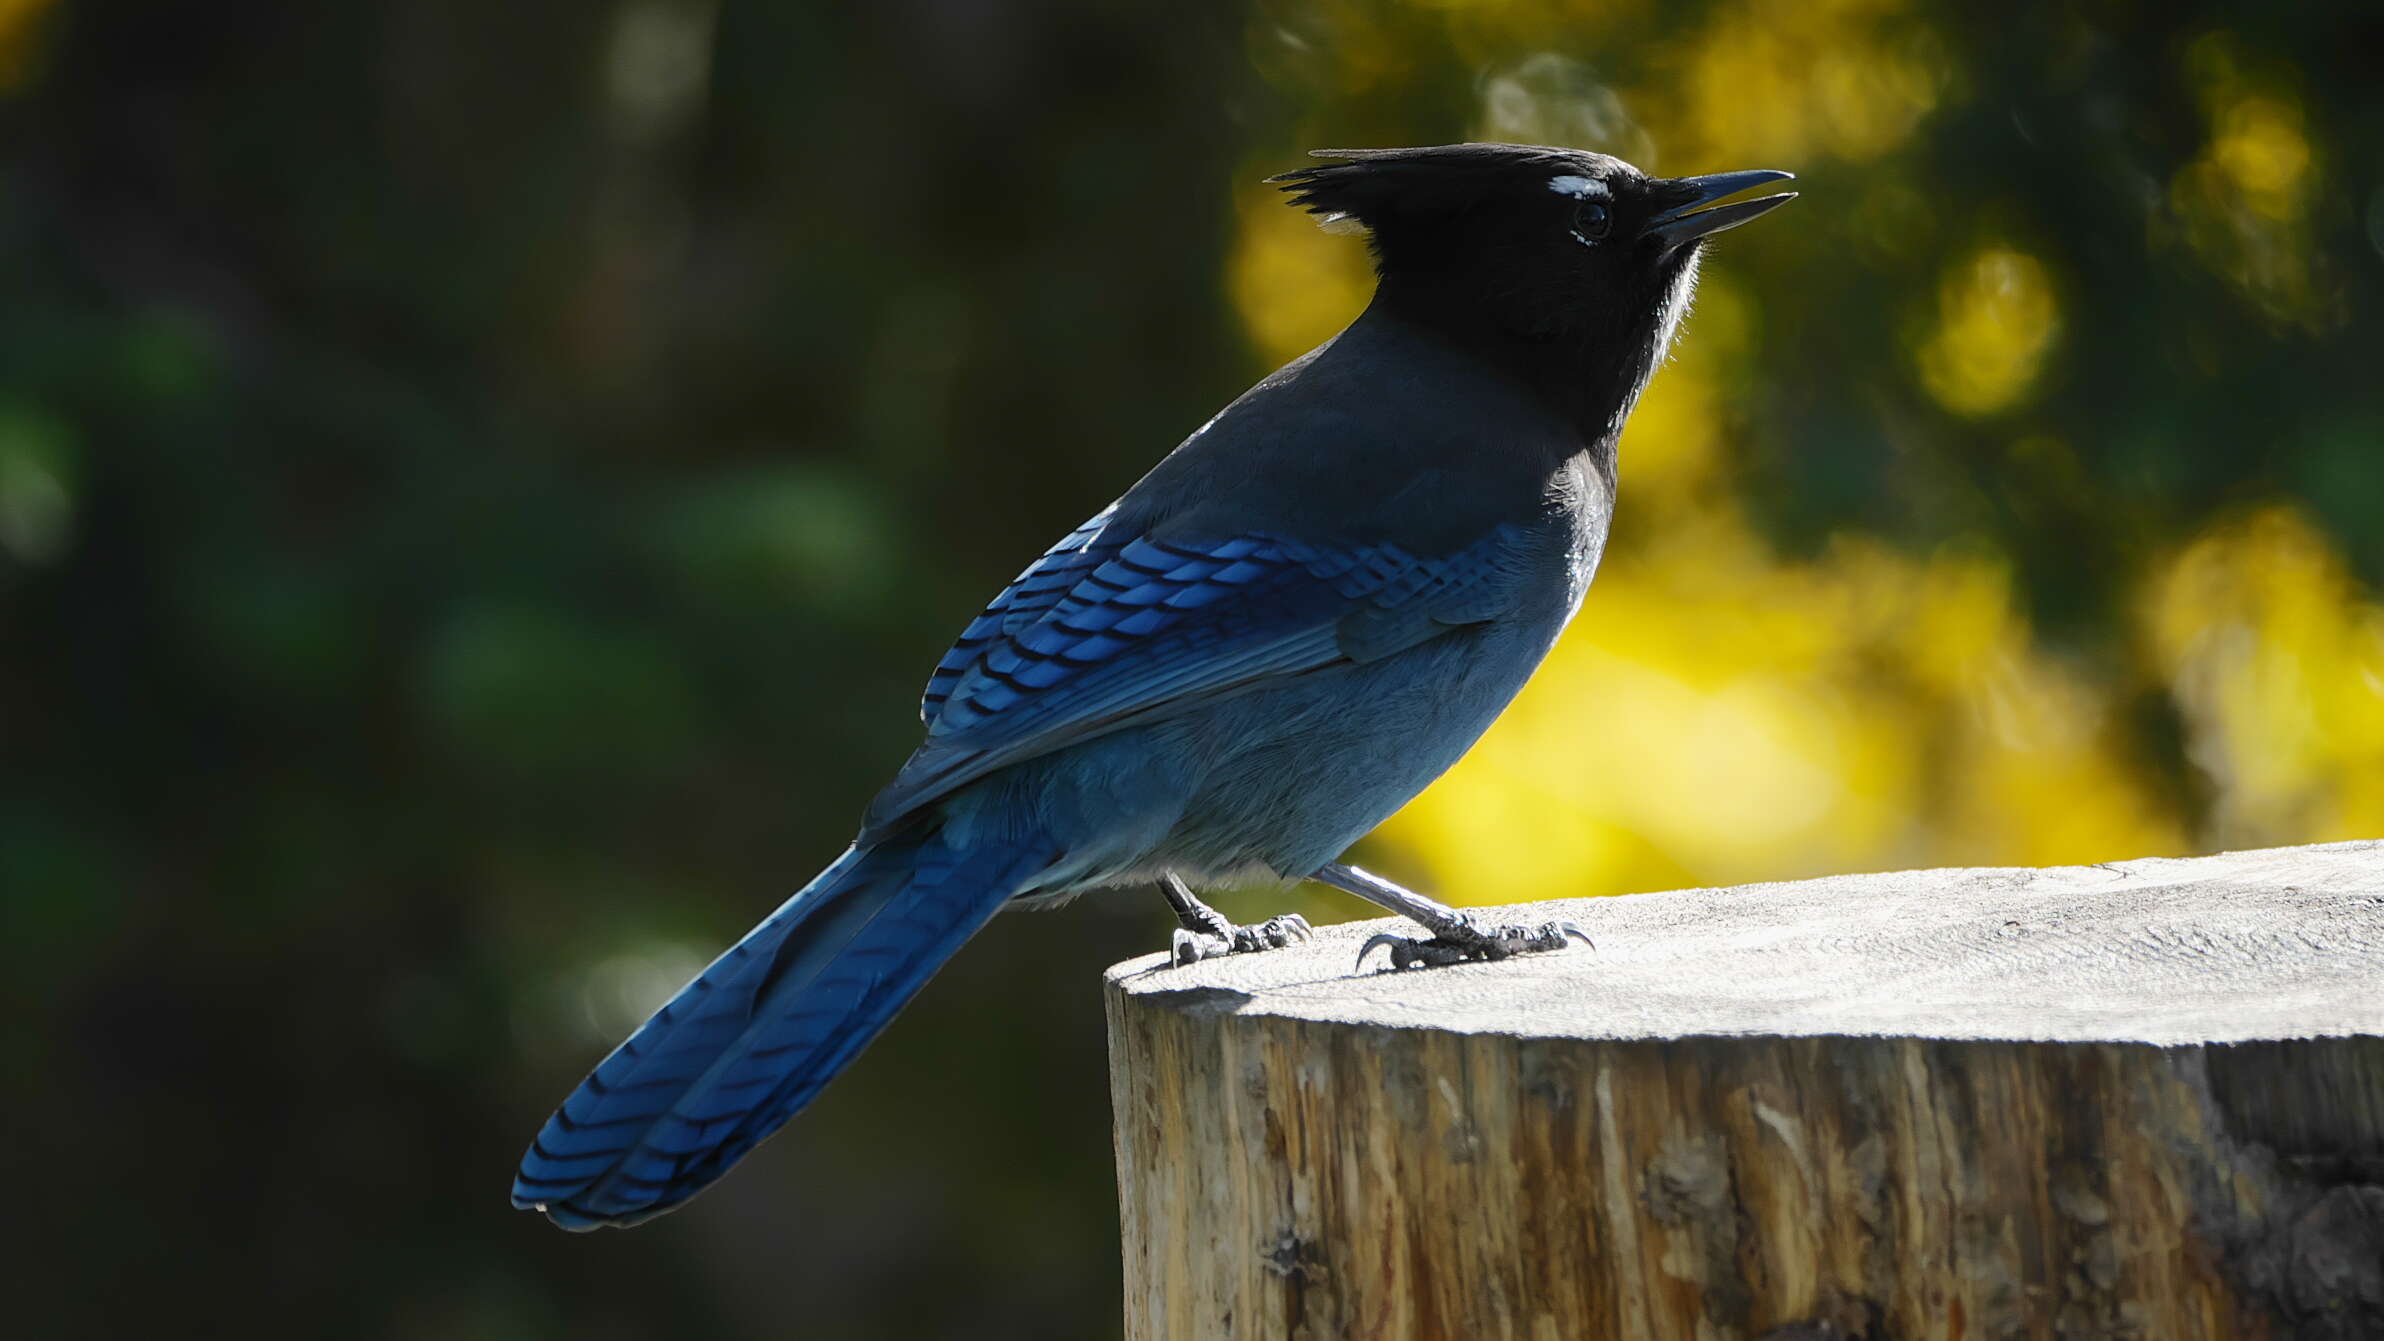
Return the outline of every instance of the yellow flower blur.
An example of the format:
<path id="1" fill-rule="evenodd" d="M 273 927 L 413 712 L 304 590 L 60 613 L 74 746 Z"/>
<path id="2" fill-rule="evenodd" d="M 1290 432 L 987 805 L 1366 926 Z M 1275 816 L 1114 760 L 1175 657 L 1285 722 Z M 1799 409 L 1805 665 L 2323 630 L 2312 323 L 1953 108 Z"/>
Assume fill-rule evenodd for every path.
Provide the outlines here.
<path id="1" fill-rule="evenodd" d="M 1976 254 L 1948 275 L 1941 286 L 1939 322 L 1917 354 L 1922 380 L 1933 396 L 1950 411 L 1975 417 L 2003 410 L 2020 401 L 2030 391 L 2057 331 L 2058 308 L 2043 266 L 2031 255 L 2006 247 L 1990 247 Z"/>

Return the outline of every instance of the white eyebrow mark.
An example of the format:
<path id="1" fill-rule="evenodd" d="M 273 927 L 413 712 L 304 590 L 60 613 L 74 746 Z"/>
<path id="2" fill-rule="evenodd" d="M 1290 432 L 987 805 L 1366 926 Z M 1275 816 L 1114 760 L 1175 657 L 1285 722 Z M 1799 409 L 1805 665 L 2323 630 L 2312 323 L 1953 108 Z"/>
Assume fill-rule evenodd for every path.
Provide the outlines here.
<path id="1" fill-rule="evenodd" d="M 1609 194 L 1608 188 L 1599 180 L 1577 175 L 1563 175 L 1552 178 L 1548 184 L 1548 189 L 1555 193 L 1578 199 L 1593 197 L 1606 198 Z"/>

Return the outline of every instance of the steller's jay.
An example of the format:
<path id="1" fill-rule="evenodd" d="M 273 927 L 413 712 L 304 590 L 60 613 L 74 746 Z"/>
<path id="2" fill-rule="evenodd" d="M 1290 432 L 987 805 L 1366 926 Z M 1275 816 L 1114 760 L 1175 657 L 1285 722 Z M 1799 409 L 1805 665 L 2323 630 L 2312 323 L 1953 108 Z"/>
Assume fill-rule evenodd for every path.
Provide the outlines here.
<path id="1" fill-rule="evenodd" d="M 1458 759 L 1520 689 L 1580 605 L 1605 541 L 1615 492 L 1617 436 L 1687 309 L 1703 240 L 1794 197 L 1714 202 L 1790 174 L 1760 170 L 1664 180 L 1607 156 L 1552 147 L 1472 145 L 1317 153 L 1336 162 L 1278 176 L 1297 206 L 1368 230 L 1380 283 L 1366 312 L 1336 338 L 1255 385 L 1107 507 L 1044 554 L 986 607 L 932 672 L 923 700 L 926 740 L 872 804 L 850 849 L 687 986 L 596 1068 L 553 1115 L 523 1158 L 512 1199 L 570 1229 L 633 1224 L 672 1209 L 709 1184 L 812 1099 L 997 909 L 1058 904 L 1091 889 L 1157 882 L 1178 914 L 1177 963 L 1306 938 L 1297 917 L 1239 928 L 1198 901 L 1191 887 L 1313 877 L 1417 920 L 1429 938 L 1375 937 L 1397 969 L 1563 948 L 1575 927 L 1493 927 L 1335 860 Z"/>

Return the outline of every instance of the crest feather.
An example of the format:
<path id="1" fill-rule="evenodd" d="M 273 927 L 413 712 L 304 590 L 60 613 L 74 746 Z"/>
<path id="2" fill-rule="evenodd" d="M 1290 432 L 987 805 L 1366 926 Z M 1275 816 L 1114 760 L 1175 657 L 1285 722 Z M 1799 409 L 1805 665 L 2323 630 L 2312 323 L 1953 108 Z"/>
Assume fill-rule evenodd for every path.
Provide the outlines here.
<path id="1" fill-rule="evenodd" d="M 1548 147 L 1490 143 L 1472 143 L 1411 148 L 1314 150 L 1311 156 L 1344 161 L 1287 172 L 1265 179 L 1288 193 L 1292 204 L 1330 220 L 1353 218 L 1378 231 L 1390 220 L 1458 214 L 1499 186 L 1532 177 L 1579 173 L 1596 161 L 1596 155 Z"/>

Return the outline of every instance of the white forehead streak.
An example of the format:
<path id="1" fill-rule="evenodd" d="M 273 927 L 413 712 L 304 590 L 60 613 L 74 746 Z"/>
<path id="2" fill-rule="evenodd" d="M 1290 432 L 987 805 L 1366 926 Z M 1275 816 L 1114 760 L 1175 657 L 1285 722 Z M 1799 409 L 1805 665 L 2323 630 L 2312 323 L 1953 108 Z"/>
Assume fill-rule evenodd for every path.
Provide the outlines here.
<path id="1" fill-rule="evenodd" d="M 1596 179 L 1577 175 L 1554 176 L 1548 183 L 1548 189 L 1555 193 L 1578 199 L 1594 197 L 1607 199 L 1609 192 L 1604 183 Z"/>

